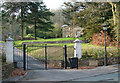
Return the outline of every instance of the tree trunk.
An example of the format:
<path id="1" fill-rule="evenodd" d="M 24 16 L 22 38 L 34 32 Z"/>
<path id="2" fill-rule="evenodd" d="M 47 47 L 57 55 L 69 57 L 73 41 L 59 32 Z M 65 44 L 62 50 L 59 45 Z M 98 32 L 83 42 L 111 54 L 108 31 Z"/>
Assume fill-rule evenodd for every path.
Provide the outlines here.
<path id="1" fill-rule="evenodd" d="M 120 34 L 120 31 L 119 33 L 120 27 L 120 11 L 119 13 L 120 9 L 120 5 L 119 2 L 114 3 L 112 2 L 108 2 L 111 4 L 112 8 L 113 16 L 114 26 L 118 28 L 116 29 L 117 35 L 117 48 L 119 53 L 119 44 L 120 36 L 119 38 Z"/>
<path id="2" fill-rule="evenodd" d="M 21 41 L 23 41 L 24 29 L 23 16 L 23 7 L 21 5 Z"/>
<path id="3" fill-rule="evenodd" d="M 120 38 L 119 40 L 120 33 L 119 35 L 120 25 L 119 21 L 120 19 L 119 20 L 120 16 L 118 15 L 120 15 L 119 8 L 120 7 L 119 3 L 116 3 L 115 6 L 116 10 L 115 13 L 116 19 L 114 20 L 116 24 L 115 24 L 117 28 L 117 32 L 116 30 L 117 34 L 117 48 L 119 52 L 119 42 Z"/>
<path id="4" fill-rule="evenodd" d="M 118 23 L 117 36 L 117 45 L 118 53 L 120 56 L 120 11 L 119 13 L 120 9 L 120 4 L 118 2 Z"/>
<path id="5" fill-rule="evenodd" d="M 36 35 L 36 19 L 35 21 L 35 33 L 34 31 L 35 36 L 35 40 L 37 40 Z"/>
<path id="6" fill-rule="evenodd" d="M 120 14 L 119 12 L 119 16 L 118 25 L 118 31 L 117 36 L 118 34 L 117 39 L 117 45 L 118 53 L 120 56 L 120 31 L 119 33 L 120 29 Z"/>
<path id="7" fill-rule="evenodd" d="M 112 2 L 108 2 L 111 4 L 112 8 L 113 17 L 114 25 L 115 27 L 117 24 L 117 17 L 118 19 L 117 15 L 118 17 L 117 12 L 117 4 L 116 4 Z"/>

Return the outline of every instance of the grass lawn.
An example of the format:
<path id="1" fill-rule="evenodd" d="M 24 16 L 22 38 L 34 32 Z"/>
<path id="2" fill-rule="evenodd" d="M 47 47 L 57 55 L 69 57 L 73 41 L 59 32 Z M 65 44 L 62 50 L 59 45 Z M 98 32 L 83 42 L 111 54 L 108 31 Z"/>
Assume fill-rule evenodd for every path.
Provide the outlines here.
<path id="1" fill-rule="evenodd" d="M 34 40 L 30 40 L 18 41 L 14 41 L 14 45 L 20 45 L 24 42 L 39 42 L 52 41 L 62 41 L 75 40 L 77 38 L 55 38 L 51 39 L 44 39 Z M 82 37 L 78 38 L 81 40 L 82 40 Z"/>
<path id="2" fill-rule="evenodd" d="M 55 38 L 51 39 L 44 39 L 34 40 L 30 40 L 18 41 L 14 41 L 14 45 L 19 45 L 23 43 L 24 42 L 38 42 L 51 41 L 64 41 L 71 40 L 75 40 L 75 38 Z M 81 39 L 83 38 L 78 38 Z"/>
<path id="3" fill-rule="evenodd" d="M 5 41 L 0 41 L 0 43 L 5 43 Z"/>
<path id="4" fill-rule="evenodd" d="M 100 46 L 96 46 L 89 44 L 82 44 L 82 57 L 85 58 L 90 58 L 88 57 L 95 58 L 100 58 L 104 57 L 104 47 Z M 48 45 L 47 50 L 48 60 L 63 60 L 64 58 L 64 51 L 63 46 L 65 45 L 61 46 L 63 45 L 59 46 L 53 45 Z M 44 60 L 45 56 L 45 48 L 41 47 L 28 47 L 28 48 L 30 55 L 34 56 L 34 57 L 39 59 L 43 58 Z M 70 46 L 68 43 L 67 48 L 67 54 L 68 58 L 73 57 L 74 53 L 74 44 L 70 44 Z M 117 53 L 118 53 L 116 48 L 112 47 L 107 47 L 107 53 L 108 57 L 110 57 L 112 53 L 113 56 L 118 56 Z M 49 47 L 49 46 L 53 46 L 54 47 Z"/>
<path id="5" fill-rule="evenodd" d="M 63 60 L 64 58 L 64 48 L 63 50 L 64 45 L 67 45 L 67 50 L 68 58 L 71 57 L 73 57 L 74 53 L 74 43 L 57 43 L 53 44 L 46 44 L 48 45 L 47 50 L 48 61 L 49 60 Z M 90 56 L 93 58 L 97 58 L 104 57 L 104 46 L 96 46 L 89 43 L 82 43 L 82 54 L 83 58 L 88 58 Z M 30 55 L 33 56 L 38 59 L 44 59 L 45 55 L 45 48 L 43 47 L 38 47 L 40 46 L 44 46 L 44 44 L 32 44 L 28 45 L 28 46 L 27 50 Z M 34 42 L 49 41 L 63 41 L 72 40 L 76 40 L 73 38 L 56 38 L 54 39 L 47 39 L 33 40 L 17 41 L 14 42 L 14 45 L 21 45 L 23 41 L 24 42 Z M 118 52 L 116 48 L 114 47 L 107 47 L 107 52 L 108 56 L 114 55 L 112 56 L 118 56 L 117 52 L 118 54 Z M 53 46 L 54 47 L 49 47 L 49 46 Z"/>

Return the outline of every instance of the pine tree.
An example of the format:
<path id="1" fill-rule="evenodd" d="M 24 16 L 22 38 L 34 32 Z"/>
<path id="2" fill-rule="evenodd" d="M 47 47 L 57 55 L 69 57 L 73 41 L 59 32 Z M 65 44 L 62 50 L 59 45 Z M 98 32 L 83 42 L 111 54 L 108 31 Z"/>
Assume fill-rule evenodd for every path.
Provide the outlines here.
<path id="1" fill-rule="evenodd" d="M 29 3 L 30 11 L 30 12 L 27 17 L 28 19 L 28 21 L 27 22 L 31 24 L 34 24 L 34 28 L 35 40 L 38 38 L 36 38 L 37 32 L 36 31 L 37 29 L 41 29 L 47 31 L 51 28 L 55 28 L 51 25 L 53 24 L 50 19 L 50 16 L 54 16 L 54 13 L 50 12 L 49 9 L 47 9 L 43 2 L 35 2 L 33 3 L 34 2 Z"/>
<path id="2" fill-rule="evenodd" d="M 26 16 L 27 13 L 29 9 L 28 2 L 5 2 L 2 7 L 6 10 L 4 11 L 7 11 L 7 13 L 10 17 L 13 16 L 14 18 L 17 17 L 19 18 L 19 21 L 21 25 L 21 40 L 23 40 L 24 32 L 24 24 Z M 17 12 L 17 16 L 16 14 Z"/>

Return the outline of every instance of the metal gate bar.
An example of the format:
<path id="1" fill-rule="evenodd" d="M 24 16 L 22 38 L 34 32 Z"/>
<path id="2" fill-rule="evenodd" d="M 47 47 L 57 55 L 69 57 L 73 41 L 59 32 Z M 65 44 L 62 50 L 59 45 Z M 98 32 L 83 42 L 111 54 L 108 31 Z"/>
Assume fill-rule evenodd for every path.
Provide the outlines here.
<path id="1" fill-rule="evenodd" d="M 23 44 L 23 67 L 25 71 L 26 69 L 26 44 Z"/>
<path id="2" fill-rule="evenodd" d="M 29 58 L 31 58 L 27 56 L 29 56 L 28 51 L 28 47 L 44 47 L 44 54 L 45 52 L 44 56 L 45 54 L 44 60 L 45 60 L 43 64 L 45 65 L 43 66 L 47 71 L 48 67 L 48 59 L 47 55 L 48 55 L 47 51 L 47 47 L 58 47 L 56 46 L 49 46 L 46 44 L 43 46 L 29 46 L 25 44 L 23 44 L 23 69 L 25 70 L 29 69 L 29 64 L 28 66 L 29 63 L 28 58 Z M 63 62 L 64 66 L 65 64 L 64 68 L 67 69 L 67 45 L 64 45 L 64 56 L 63 60 L 64 64 Z M 63 48 L 62 45 L 61 47 Z M 33 63 L 32 65 L 34 65 Z M 60 46 L 59 45 L 59 47 L 60 47 Z M 27 54 L 27 55 L 26 56 L 26 54 Z M 31 60 L 32 59 L 30 59 L 30 60 Z M 27 61 L 26 62 L 26 60 L 27 60 Z M 31 64 L 30 63 L 30 65 L 31 65 Z M 37 65 L 37 64 L 36 63 L 36 65 Z"/>

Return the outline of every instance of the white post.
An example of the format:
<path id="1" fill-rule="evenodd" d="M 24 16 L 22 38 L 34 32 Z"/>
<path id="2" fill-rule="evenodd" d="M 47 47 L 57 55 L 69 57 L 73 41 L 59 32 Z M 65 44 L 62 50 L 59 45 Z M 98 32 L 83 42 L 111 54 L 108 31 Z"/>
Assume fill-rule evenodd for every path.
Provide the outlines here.
<path id="1" fill-rule="evenodd" d="M 14 40 L 9 36 L 6 40 L 6 62 L 13 62 L 13 42 Z"/>
<path id="2" fill-rule="evenodd" d="M 82 57 L 81 52 L 81 42 L 78 38 L 73 42 L 75 43 L 74 46 L 74 57 L 82 58 L 80 57 Z"/>

